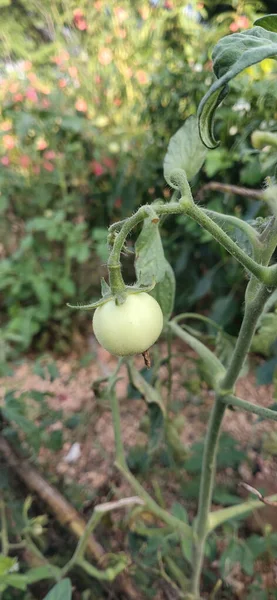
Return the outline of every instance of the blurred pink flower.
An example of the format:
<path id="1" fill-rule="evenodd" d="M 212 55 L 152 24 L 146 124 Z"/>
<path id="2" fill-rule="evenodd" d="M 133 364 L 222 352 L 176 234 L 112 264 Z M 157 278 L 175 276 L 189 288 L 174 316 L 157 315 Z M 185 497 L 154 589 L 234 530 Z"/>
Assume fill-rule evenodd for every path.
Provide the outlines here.
<path id="1" fill-rule="evenodd" d="M 36 149 L 40 151 L 43 150 L 45 150 L 48 146 L 48 145 L 47 141 L 43 138 L 38 138 L 36 142 Z"/>
<path id="2" fill-rule="evenodd" d="M 52 172 L 53 171 L 55 167 L 54 166 L 51 162 L 47 161 L 44 161 L 42 166 L 43 166 L 44 169 L 50 172 Z"/>
<path id="3" fill-rule="evenodd" d="M 94 3 L 94 7 L 97 11 L 101 11 L 103 3 L 102 4 L 102 0 L 96 0 Z"/>
<path id="4" fill-rule="evenodd" d="M 59 87 L 62 89 L 66 87 L 67 86 L 67 82 L 66 79 L 63 78 L 59 80 L 58 83 Z"/>
<path id="5" fill-rule="evenodd" d="M 111 63 L 113 58 L 113 56 L 112 52 L 109 48 L 105 47 L 104 47 L 100 49 L 98 53 L 98 57 L 99 63 L 105 66 Z"/>
<path id="6" fill-rule="evenodd" d="M 100 84 L 101 82 L 101 77 L 99 75 L 95 75 L 94 80 L 96 84 Z"/>
<path id="7" fill-rule="evenodd" d="M 77 111 L 86 113 L 88 108 L 86 101 L 82 98 L 78 98 L 75 104 L 75 107 Z"/>
<path id="8" fill-rule="evenodd" d="M 2 165 L 7 166 L 10 164 L 10 158 L 9 160 L 8 156 L 3 156 L 1 159 L 1 161 Z"/>
<path id="9" fill-rule="evenodd" d="M 82 31 L 86 30 L 88 26 L 83 12 L 82 9 L 76 8 L 73 12 L 73 20 L 76 27 L 78 29 Z"/>
<path id="10" fill-rule="evenodd" d="M 44 153 L 44 158 L 48 160 L 52 160 L 56 158 L 56 152 L 52 150 L 49 150 Z"/>
<path id="11" fill-rule="evenodd" d="M 32 102 L 36 103 L 38 100 L 38 98 L 37 93 L 35 89 L 31 87 L 26 90 L 26 98 Z"/>
<path id="12" fill-rule="evenodd" d="M 10 150 L 14 148 L 16 144 L 16 139 L 14 136 L 10 135 L 4 135 L 2 139 L 3 144 L 6 149 Z"/>
<path id="13" fill-rule="evenodd" d="M 39 165 L 34 165 L 33 168 L 33 172 L 35 175 L 39 175 L 40 171 L 41 170 Z"/>
<path id="14" fill-rule="evenodd" d="M 242 15 L 235 19 L 235 20 L 229 27 L 229 28 L 232 33 L 236 32 L 240 29 L 245 29 L 249 28 L 250 24 L 249 19 L 244 15 Z"/>
<path id="15" fill-rule="evenodd" d="M 120 7 L 115 7 L 114 9 L 114 13 L 120 23 L 124 22 L 128 17 L 128 13 L 124 8 Z"/>
<path id="16" fill-rule="evenodd" d="M 28 168 L 30 166 L 31 162 L 31 160 L 29 156 L 24 154 L 19 158 L 19 162 L 20 166 L 24 168 Z"/>
<path id="17" fill-rule="evenodd" d="M 147 84 L 149 80 L 146 72 L 142 70 L 138 70 L 136 73 L 136 78 L 138 82 L 142 85 L 143 85 Z"/>
<path id="18" fill-rule="evenodd" d="M 118 107 L 121 106 L 122 102 L 123 101 L 119 98 L 115 98 L 113 102 L 114 105 Z"/>
<path id="19" fill-rule="evenodd" d="M 92 162 L 91 160 L 90 166 L 93 173 L 96 177 L 98 177 L 104 174 L 104 170 L 105 171 L 102 165 L 97 161 L 93 160 Z"/>

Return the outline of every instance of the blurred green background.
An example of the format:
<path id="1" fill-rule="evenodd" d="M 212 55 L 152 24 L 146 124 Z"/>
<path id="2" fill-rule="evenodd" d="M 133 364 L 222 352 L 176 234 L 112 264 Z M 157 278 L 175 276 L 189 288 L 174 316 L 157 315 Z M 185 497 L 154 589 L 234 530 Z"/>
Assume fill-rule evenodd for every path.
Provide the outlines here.
<path id="1" fill-rule="evenodd" d="M 257 17 L 274 9 L 274 2 L 201 2 L 181 0 L 151 1 L 69 0 L 63 4 L 55 0 L 41 2 L 0 0 L 1 29 L 0 36 L 1 68 L 0 111 L 0 297 L 1 317 L 0 364 L 29 349 L 68 352 L 74 345 L 74 334 L 88 332 L 90 316 L 68 309 L 65 303 L 95 299 L 99 296 L 99 279 L 105 272 L 107 227 L 112 222 L 129 215 L 140 205 L 156 198 L 169 198 L 170 191 L 163 178 L 162 162 L 170 137 L 190 114 L 195 114 L 198 104 L 213 79 L 211 57 L 212 48 L 221 36 L 249 28 Z M 260 152 L 251 145 L 251 133 L 256 129 L 276 131 L 276 62 L 266 59 L 259 65 L 250 68 L 232 83 L 230 95 L 218 112 L 217 134 L 222 142 L 217 149 L 209 152 L 201 173 L 193 183 L 193 192 L 209 208 L 238 215 L 248 219 L 265 214 L 259 197 L 239 196 L 229 191 L 213 191 L 202 186 L 213 181 L 261 190 L 266 176 L 274 176 L 277 154 L 269 145 Z M 163 237 L 166 254 L 174 269 L 177 280 L 176 311 L 196 309 L 204 312 L 235 333 L 240 320 L 245 282 L 241 267 L 198 226 L 177 216 L 165 222 Z M 124 268 L 127 281 L 133 278 L 132 259 L 127 259 Z"/>

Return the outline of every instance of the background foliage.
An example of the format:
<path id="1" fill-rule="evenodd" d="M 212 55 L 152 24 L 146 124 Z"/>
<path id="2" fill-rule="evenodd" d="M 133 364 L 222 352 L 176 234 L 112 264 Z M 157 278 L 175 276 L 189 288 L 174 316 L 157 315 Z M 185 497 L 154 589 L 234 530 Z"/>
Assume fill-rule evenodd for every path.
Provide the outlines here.
<path id="1" fill-rule="evenodd" d="M 213 4 L 174 2 L 88 2 L 48 3 L 12 3 L 7 0 L 1 4 L 1 116 L 0 131 L 1 195 L 0 199 L 1 221 L 1 336 L 2 360 L 16 350 L 25 350 L 32 345 L 42 349 L 50 346 L 64 352 L 71 346 L 75 330 L 86 327 L 87 321 L 66 307 L 66 302 L 76 298 L 81 301 L 97 295 L 98 275 L 107 257 L 106 227 L 112 221 L 130 213 L 140 204 L 158 197 L 168 197 L 169 189 L 163 178 L 161 164 L 170 137 L 189 114 L 193 113 L 212 79 L 210 49 L 222 35 L 249 27 L 261 5 L 231 3 L 214 11 Z M 265 175 L 274 174 L 275 157 L 267 147 L 262 165 L 250 141 L 251 131 L 260 128 L 275 130 L 272 98 L 276 97 L 276 78 L 271 61 L 265 61 L 258 67 L 253 67 L 232 85 L 232 92 L 221 110 L 218 128 L 222 146 L 208 155 L 202 174 L 194 183 L 194 192 L 210 179 L 258 188 L 262 186 Z M 195 307 L 210 311 L 213 318 L 232 328 L 240 311 L 241 269 L 191 222 L 184 226 L 183 219 L 178 218 L 167 223 L 164 233 L 165 252 L 177 275 L 177 309 Z M 205 201 L 208 207 L 253 217 L 261 210 L 259 201 L 241 199 L 229 193 L 219 194 L 205 192 Z M 125 273 L 132 279 L 134 271 L 128 260 Z"/>
<path id="2" fill-rule="evenodd" d="M 40 2 L 0 0 L 1 105 L 0 122 L 0 302 L 1 320 L 0 343 L 0 369 L 3 374 L 10 373 L 5 361 L 29 350 L 67 352 L 74 346 L 79 332 L 87 334 L 91 324 L 86 316 L 68 309 L 66 302 L 99 297 L 99 274 L 105 273 L 107 225 L 131 213 L 136 207 L 155 198 L 169 198 L 171 192 L 163 177 L 162 163 L 170 137 L 195 110 L 212 81 L 211 50 L 221 36 L 248 28 L 257 16 L 275 8 L 271 3 L 168 0 L 156 2 L 140 1 L 70 0 L 63 4 L 55 0 Z M 276 132 L 276 65 L 268 59 L 256 67 L 251 67 L 232 83 L 229 96 L 218 111 L 217 134 L 221 141 L 219 148 L 208 153 L 202 171 L 193 181 L 193 192 L 208 208 L 250 219 L 267 214 L 258 196 L 266 176 L 276 177 L 276 144 L 270 143 L 259 152 L 252 135 L 255 130 Z M 244 285 L 241 267 L 194 223 L 178 217 L 165 221 L 162 233 L 166 258 L 175 270 L 177 287 L 175 312 L 196 309 L 226 327 L 230 335 L 213 339 L 207 326 L 207 341 L 216 343 L 218 355 L 228 358 L 240 318 Z M 171 512 L 187 522 L 190 518 L 182 504 L 195 508 L 203 450 L 202 440 L 187 451 L 179 441 L 185 420 L 180 413 L 180 399 L 170 404 L 168 420 L 161 423 L 161 411 L 149 404 L 141 425 L 148 442 L 129 449 L 128 464 L 133 473 L 147 477 L 159 502 L 163 505 L 163 493 L 156 480 L 174 480 L 174 496 L 181 501 L 171 505 Z M 51 392 L 8 390 L 1 406 L 1 429 L 3 436 L 41 468 L 37 455 L 47 450 L 49 463 L 66 443 L 81 442 L 90 435 L 88 413 L 80 411 L 69 416 L 51 407 Z M 213 590 L 219 576 L 222 580 L 222 598 L 236 597 L 236 586 L 230 575 L 238 563 L 247 583 L 247 600 L 276 598 L 271 580 L 265 585 L 255 563 L 272 572 L 277 554 L 276 534 L 268 527 L 256 534 L 239 522 L 231 522 L 210 540 L 205 552 L 210 566 L 204 572 L 206 589 Z M 119 547 L 125 547 L 132 558 L 131 572 L 144 597 L 151 598 L 159 582 L 185 588 L 183 561 L 185 555 L 189 569 L 191 547 L 180 543 L 178 536 L 151 529 L 148 513 L 128 524 L 126 539 L 122 539 L 126 524 L 112 531 L 119 535 Z M 51 519 L 49 525 L 39 506 L 31 507 L 27 494 L 4 466 L 0 487 L 7 509 L 11 539 L 35 546 L 51 564 L 62 566 L 76 544 Z M 256 469 L 252 448 L 248 455 L 231 435 L 221 436 L 219 471 L 223 481 L 216 486 L 213 499 L 215 506 L 238 504 L 237 485 L 241 468 Z M 20 555 L 20 575 L 17 558 L 0 557 L 0 577 L 4 599 L 32 600 L 36 573 Z M 268 358 L 257 370 L 257 383 L 271 382 L 277 364 L 275 299 L 261 320 L 251 349 Z M 78 510 L 98 501 L 98 489 L 80 487 L 74 481 L 60 480 L 52 473 L 51 477 Z M 192 407 L 199 411 L 201 385 L 198 362 L 181 375 Z M 89 582 L 72 575 L 80 599 L 101 598 L 105 591 L 97 579 Z M 49 383 L 60 377 L 56 363 L 45 355 L 33 364 L 34 372 Z M 141 371 L 142 380 L 156 385 L 158 369 L 166 363 L 157 350 L 152 371 Z M 107 551 L 114 550 L 109 519 L 98 534 Z M 276 456 L 276 434 L 263 436 L 263 453 Z M 94 388 L 99 414 L 106 409 L 102 378 Z M 125 279 L 134 280 L 133 259 L 125 257 Z M 130 385 L 128 399 L 141 401 L 141 392 Z M 245 186 L 257 193 L 235 193 L 233 185 Z M 87 354 L 79 363 L 76 371 L 96 357 Z M 217 181 L 217 192 L 208 184 Z M 134 239 L 130 239 L 129 248 L 134 250 Z M 50 600 L 58 600 L 54 589 Z"/>

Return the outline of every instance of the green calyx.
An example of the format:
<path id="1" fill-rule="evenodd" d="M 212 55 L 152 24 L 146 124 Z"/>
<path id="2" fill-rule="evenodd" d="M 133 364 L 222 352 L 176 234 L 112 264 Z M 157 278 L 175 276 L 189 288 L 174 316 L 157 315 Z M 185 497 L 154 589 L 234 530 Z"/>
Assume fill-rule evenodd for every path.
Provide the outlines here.
<path id="1" fill-rule="evenodd" d="M 131 294 L 138 294 L 143 292 L 147 293 L 153 290 L 156 284 L 155 280 L 148 286 L 132 285 L 134 286 L 125 286 L 124 289 L 117 292 L 113 294 L 110 287 L 107 283 L 103 277 L 101 280 L 101 289 L 102 297 L 98 301 L 85 304 L 80 304 L 74 305 L 67 303 L 68 307 L 79 310 L 93 310 L 99 307 L 112 300 L 115 300 L 116 304 L 123 304 L 126 300 L 127 296 Z"/>

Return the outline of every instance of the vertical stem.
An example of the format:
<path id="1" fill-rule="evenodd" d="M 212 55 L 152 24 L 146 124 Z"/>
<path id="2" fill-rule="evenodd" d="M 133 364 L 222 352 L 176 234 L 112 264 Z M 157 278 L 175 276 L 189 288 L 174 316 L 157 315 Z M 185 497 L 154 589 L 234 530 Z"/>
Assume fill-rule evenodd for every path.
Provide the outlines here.
<path id="1" fill-rule="evenodd" d="M 115 390 L 112 390 L 111 397 L 111 403 L 112 415 L 114 431 L 115 443 L 116 459 L 116 463 L 120 464 L 125 468 L 127 468 L 125 457 L 124 448 L 121 433 L 120 415 L 119 411 L 118 402 Z"/>
<path id="2" fill-rule="evenodd" d="M 126 462 L 121 434 L 119 404 L 115 393 L 111 395 L 111 404 L 115 439 L 116 457 L 115 465 L 137 494 L 153 514 L 166 523 L 175 530 L 177 530 L 190 539 L 192 536 L 192 531 L 190 526 L 183 521 L 169 513 L 168 511 L 160 507 L 156 502 L 141 485 L 134 475 L 130 471 Z"/>
<path id="3" fill-rule="evenodd" d="M 7 557 L 9 550 L 9 546 L 7 528 L 6 512 L 4 499 L 3 501 L 2 499 L 0 502 L 1 523 L 1 536 L 2 554 Z"/>
<path id="4" fill-rule="evenodd" d="M 198 511 L 195 523 L 195 527 L 194 570 L 192 582 L 192 592 L 197 600 L 200 598 L 200 579 L 202 570 L 204 555 L 205 543 L 207 535 L 207 525 L 208 517 L 211 505 L 216 465 L 217 450 L 221 424 L 226 407 L 221 401 L 221 397 L 228 389 L 232 389 L 239 375 L 249 349 L 259 316 L 270 293 L 265 286 L 261 285 L 260 286 L 255 299 L 250 303 L 246 304 L 245 312 L 241 328 L 233 354 L 231 362 L 221 384 L 221 388 L 217 392 L 214 405 L 209 422 L 204 451 L 200 487 Z"/>

